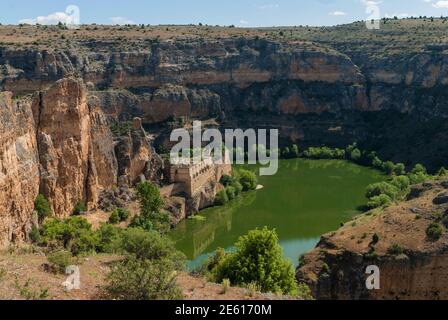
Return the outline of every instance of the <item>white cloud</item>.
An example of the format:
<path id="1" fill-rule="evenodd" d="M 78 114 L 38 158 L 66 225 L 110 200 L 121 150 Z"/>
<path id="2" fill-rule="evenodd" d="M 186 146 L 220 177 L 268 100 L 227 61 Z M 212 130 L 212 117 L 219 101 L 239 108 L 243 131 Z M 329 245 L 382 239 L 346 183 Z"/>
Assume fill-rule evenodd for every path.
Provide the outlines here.
<path id="1" fill-rule="evenodd" d="M 35 18 L 27 19 L 23 19 L 18 22 L 21 23 L 28 24 L 32 24 L 51 25 L 58 24 L 59 22 L 68 24 L 72 23 L 73 19 L 73 17 L 63 12 L 57 12 L 46 16 L 39 16 Z"/>
<path id="2" fill-rule="evenodd" d="M 117 25 L 134 24 L 135 24 L 135 22 L 125 17 L 111 17 L 110 19 L 112 23 L 112 24 Z"/>
<path id="3" fill-rule="evenodd" d="M 448 1 L 437 1 L 437 2 L 432 4 L 432 5 L 434 8 L 443 9 L 447 9 L 448 7 Z"/>
<path id="4" fill-rule="evenodd" d="M 347 14 L 346 12 L 340 11 L 336 11 L 328 13 L 333 16 L 346 16 Z"/>
<path id="5" fill-rule="evenodd" d="M 277 4 L 266 4 L 262 5 L 259 5 L 258 8 L 262 10 L 271 9 L 279 8 L 279 5 Z"/>
<path id="6" fill-rule="evenodd" d="M 242 19 L 241 21 L 240 19 L 240 24 L 242 25 L 246 25 L 250 23 L 246 20 Z"/>

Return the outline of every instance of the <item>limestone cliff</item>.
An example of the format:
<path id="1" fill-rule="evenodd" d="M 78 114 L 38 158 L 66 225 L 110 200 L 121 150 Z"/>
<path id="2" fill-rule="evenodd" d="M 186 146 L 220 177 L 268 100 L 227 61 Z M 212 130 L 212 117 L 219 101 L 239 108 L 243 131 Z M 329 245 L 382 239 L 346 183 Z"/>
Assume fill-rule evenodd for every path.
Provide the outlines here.
<path id="1" fill-rule="evenodd" d="M 444 227 L 448 227 L 448 181 L 429 183 L 414 187 L 409 200 L 382 210 L 377 210 L 365 215 L 361 215 L 337 231 L 323 236 L 320 242 L 314 250 L 302 258 L 302 265 L 297 271 L 297 279 L 310 285 L 316 299 L 432 299 L 448 299 L 447 287 L 448 283 L 448 233 Z M 365 270 L 372 265 L 379 266 L 380 290 L 368 290 L 366 286 L 367 275 Z M 431 223 L 438 223 L 443 229 L 440 239 L 431 238 L 426 232 Z"/>
<path id="2" fill-rule="evenodd" d="M 116 139 L 109 128 L 110 122 L 99 106 L 92 100 L 87 103 L 87 91 L 81 79 L 66 78 L 56 82 L 49 88 L 34 95 L 32 101 L 13 101 L 11 92 L 5 92 L 0 94 L 0 229 L 0 248 L 14 241 L 19 242 L 25 240 L 29 230 L 34 222 L 34 201 L 39 192 L 48 199 L 54 215 L 58 217 L 66 217 L 72 214 L 77 202 L 85 203 L 90 210 L 97 207 L 101 191 L 111 189 L 119 183 L 118 178 L 123 175 L 121 185 L 131 185 L 142 175 L 157 182 L 161 162 L 154 153 L 139 120 L 135 128 L 127 139 L 130 148 L 129 153 L 116 153 Z"/>
<path id="3" fill-rule="evenodd" d="M 362 29 L 356 29 L 359 36 L 348 33 L 349 38 L 337 41 L 344 30 L 335 29 L 319 30 L 299 33 L 313 42 L 272 40 L 261 37 L 205 39 L 179 38 L 157 41 L 147 39 L 133 42 L 131 48 L 116 39 L 85 41 L 73 38 L 71 50 L 60 47 L 0 48 L 0 87 L 20 95 L 43 89 L 61 78 L 74 75 L 82 77 L 106 115 L 121 120 L 130 120 L 134 117 L 141 117 L 144 125 L 158 124 L 180 118 L 217 119 L 221 127 L 237 127 L 278 128 L 283 143 L 295 142 L 304 147 L 321 144 L 341 147 L 356 141 L 365 149 L 376 149 L 382 157 L 410 164 L 421 162 L 433 170 L 443 165 L 448 154 L 445 141 L 448 135 L 448 109 L 443 88 L 446 82 L 445 52 L 425 47 L 378 57 L 376 53 L 387 39 L 388 32 L 378 34 L 378 44 L 364 41 Z"/>
<path id="4" fill-rule="evenodd" d="M 13 101 L 11 93 L 0 93 L 0 247 L 4 247 L 12 241 L 22 241 L 27 238 L 27 234 L 33 223 L 34 202 L 39 190 L 39 170 L 38 151 L 33 118 L 30 103 Z"/>

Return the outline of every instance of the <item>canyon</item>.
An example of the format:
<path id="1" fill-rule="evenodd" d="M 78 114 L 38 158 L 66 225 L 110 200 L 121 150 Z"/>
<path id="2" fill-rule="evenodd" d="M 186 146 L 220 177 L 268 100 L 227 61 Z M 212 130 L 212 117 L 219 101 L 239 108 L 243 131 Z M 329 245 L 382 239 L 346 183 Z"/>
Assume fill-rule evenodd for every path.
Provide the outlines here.
<path id="1" fill-rule="evenodd" d="M 79 202 L 85 203 L 90 211 L 110 202 L 110 193 L 122 204 L 130 200 L 126 190 L 146 179 L 163 186 L 166 166 L 160 155 L 170 147 L 169 136 L 170 131 L 195 119 L 204 120 L 217 129 L 234 128 L 279 129 L 281 144 L 297 143 L 301 147 L 324 145 L 342 147 L 357 141 L 361 149 L 377 151 L 381 158 L 412 165 L 419 161 L 433 171 L 446 164 L 448 153 L 448 97 L 446 89 L 448 82 L 448 55 L 445 44 L 437 42 L 437 35 L 446 28 L 437 18 L 431 29 L 424 27 L 431 22 L 420 20 L 391 21 L 380 31 L 370 34 L 358 23 L 330 28 L 301 27 L 281 29 L 195 28 L 191 27 L 160 28 L 84 26 L 79 30 L 66 30 L 56 26 L 0 26 L 0 247 L 29 240 L 28 233 L 37 222 L 34 206 L 35 197 L 41 192 L 48 200 L 56 217 L 68 217 Z M 316 278 L 316 270 L 311 269 L 297 276 L 311 285 L 318 298 L 355 298 L 370 297 L 363 290 L 347 289 L 342 281 L 339 288 L 327 288 L 324 280 Z M 353 253 L 347 249 L 341 252 L 334 249 L 346 246 L 324 236 L 320 246 L 329 253 L 325 260 L 329 264 Z M 382 293 L 382 297 L 429 296 L 433 293 L 418 293 L 410 285 L 404 293 Z M 172 199 L 182 219 L 189 204 L 182 200 Z M 132 125 L 117 136 L 111 128 L 126 122 Z M 417 256 L 431 253 L 433 248 L 419 248 Z M 411 270 L 414 264 L 412 260 L 408 266 Z M 434 272 L 431 266 L 424 271 Z M 338 275 L 331 272 L 331 280 Z"/>

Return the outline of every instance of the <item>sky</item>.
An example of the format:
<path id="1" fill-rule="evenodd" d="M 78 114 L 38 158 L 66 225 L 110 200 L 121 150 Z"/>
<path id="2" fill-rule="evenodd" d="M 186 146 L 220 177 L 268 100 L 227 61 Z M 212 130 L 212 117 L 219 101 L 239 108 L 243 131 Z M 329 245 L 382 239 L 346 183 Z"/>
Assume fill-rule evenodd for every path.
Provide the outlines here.
<path id="1" fill-rule="evenodd" d="M 0 13 L 0 23 L 7 24 L 29 23 L 54 24 L 59 21 L 66 22 L 74 21 L 74 16 L 78 17 L 81 24 L 95 23 L 100 24 L 196 24 L 200 23 L 212 25 L 234 25 L 240 27 L 257 27 L 310 25 L 315 26 L 344 24 L 358 20 L 372 19 L 372 14 L 377 14 L 381 17 L 387 16 L 391 17 L 422 16 L 448 16 L 448 0 L 298 0 L 168 0 L 48 0 L 0 0 L 1 4 Z M 66 10 L 71 5 L 76 10 Z"/>

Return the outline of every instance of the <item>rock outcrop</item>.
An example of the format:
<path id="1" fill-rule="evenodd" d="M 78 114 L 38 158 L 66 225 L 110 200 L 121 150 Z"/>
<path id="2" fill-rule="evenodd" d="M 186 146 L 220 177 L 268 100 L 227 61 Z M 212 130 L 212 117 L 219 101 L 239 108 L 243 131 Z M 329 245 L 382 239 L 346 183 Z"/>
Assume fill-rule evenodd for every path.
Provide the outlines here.
<path id="1" fill-rule="evenodd" d="M 34 201 L 39 191 L 39 163 L 37 143 L 36 139 L 34 121 L 30 103 L 13 101 L 11 92 L 0 93 L 0 247 L 4 247 L 13 241 L 19 242 L 25 240 L 33 222 Z"/>
<path id="2" fill-rule="evenodd" d="M 376 210 L 366 215 L 362 215 L 347 223 L 338 231 L 323 236 L 316 248 L 301 259 L 301 265 L 296 272 L 298 281 L 307 283 L 311 288 L 315 299 L 383 299 L 394 300 L 421 299 L 428 300 L 439 299 L 444 300 L 448 299 L 448 234 L 444 226 L 448 226 L 448 203 L 433 202 L 434 199 L 440 199 L 440 193 L 444 191 L 443 183 L 437 182 L 425 185 L 425 191 L 413 199 L 390 207 L 384 210 Z M 368 290 L 366 284 L 367 276 L 366 272 L 368 266 L 378 266 L 380 290 Z M 436 222 L 443 230 L 440 238 L 430 237 L 427 233 L 428 227 Z"/>
<path id="3" fill-rule="evenodd" d="M 260 38 L 182 39 L 162 41 L 141 41 L 133 48 L 124 49 L 116 40 L 81 41 L 73 40 L 71 49 L 52 48 L 40 49 L 28 49 L 0 48 L 0 88 L 13 91 L 17 95 L 41 90 L 61 78 L 74 75 L 82 77 L 105 114 L 119 120 L 130 120 L 134 117 L 141 117 L 144 125 L 167 122 L 177 118 L 217 119 L 222 127 L 259 128 L 278 128 L 283 143 L 295 142 L 304 147 L 320 144 L 342 147 L 356 141 L 365 149 L 376 149 L 381 157 L 408 164 L 421 162 L 431 169 L 436 169 L 443 165 L 448 154 L 445 142 L 448 136 L 448 107 L 443 91 L 447 81 L 444 52 L 426 48 L 394 55 L 377 57 L 373 49 L 363 47 L 364 43 L 353 35 L 345 42 L 329 41 L 320 43 L 319 38 L 312 38 L 313 44 L 306 41 L 277 41 Z M 411 144 L 415 146 L 410 150 L 406 146 Z"/>
<path id="4" fill-rule="evenodd" d="M 160 180 L 162 160 L 158 158 L 152 148 L 139 119 L 135 121 L 133 129 L 126 139 L 128 148 L 124 155 L 116 152 L 116 139 L 109 128 L 110 122 L 99 106 L 87 99 L 87 91 L 82 79 L 66 78 L 58 81 L 48 89 L 35 94 L 32 101 L 13 101 L 11 92 L 0 93 L 0 213 L 0 248 L 14 241 L 19 242 L 25 240 L 28 232 L 35 222 L 34 202 L 38 193 L 43 194 L 48 200 L 55 217 L 66 217 L 72 214 L 77 203 L 84 203 L 88 209 L 95 209 L 103 193 L 113 189 L 120 183 L 120 188 L 126 190 L 142 176 L 155 181 Z M 129 193 L 125 192 L 122 201 L 131 200 Z"/>

